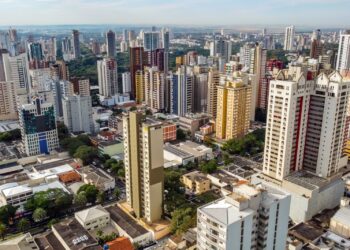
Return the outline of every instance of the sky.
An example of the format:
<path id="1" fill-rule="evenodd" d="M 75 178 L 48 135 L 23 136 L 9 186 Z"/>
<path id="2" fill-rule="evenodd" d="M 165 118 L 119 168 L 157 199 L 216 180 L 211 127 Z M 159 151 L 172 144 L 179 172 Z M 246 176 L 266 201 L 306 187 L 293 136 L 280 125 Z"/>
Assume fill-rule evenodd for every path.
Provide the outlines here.
<path id="1" fill-rule="evenodd" d="M 350 0 L 0 0 L 0 26 L 68 24 L 133 24 L 156 25 L 168 25 L 225 26 L 282 25 L 293 24 L 297 26 L 327 28 L 345 28 L 350 27 Z"/>

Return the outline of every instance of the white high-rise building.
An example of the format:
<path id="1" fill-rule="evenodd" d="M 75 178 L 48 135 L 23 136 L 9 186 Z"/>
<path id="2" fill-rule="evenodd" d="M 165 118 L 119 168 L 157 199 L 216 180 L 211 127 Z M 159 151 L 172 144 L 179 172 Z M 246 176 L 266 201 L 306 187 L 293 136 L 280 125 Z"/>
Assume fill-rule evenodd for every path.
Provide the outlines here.
<path id="1" fill-rule="evenodd" d="M 126 72 L 122 73 L 122 88 L 123 94 L 130 93 L 131 91 L 131 79 L 130 72 Z"/>
<path id="2" fill-rule="evenodd" d="M 336 68 L 338 71 L 349 70 L 350 68 L 350 30 L 347 30 L 345 33 L 340 35 L 340 39 L 339 44 L 337 61 Z"/>
<path id="3" fill-rule="evenodd" d="M 307 80 L 303 73 L 297 73 L 293 70 L 288 71 L 286 70 L 279 73 L 276 80 L 271 81 L 265 143 L 265 151 L 263 169 L 264 174 L 280 181 L 293 172 L 304 169 L 318 176 L 326 178 L 335 174 L 347 163 L 343 161 L 343 145 L 345 133 L 346 119 L 346 110 L 350 88 L 350 81 L 343 79 L 341 75 L 336 71 L 328 76 L 324 74 L 319 75 L 316 80 Z"/>
<path id="4" fill-rule="evenodd" d="M 15 83 L 16 85 L 16 89 L 18 94 L 28 93 L 30 89 L 31 85 L 31 81 L 29 71 L 29 65 L 27 55 L 28 54 L 24 53 L 17 56 L 11 57 L 7 54 L 3 54 L 4 65 L 6 81 L 11 81 Z"/>
<path id="5" fill-rule="evenodd" d="M 292 24 L 292 26 L 286 27 L 285 31 L 284 46 L 284 50 L 289 51 L 293 51 L 294 49 L 294 42 L 295 28 Z"/>
<path id="6" fill-rule="evenodd" d="M 63 113 L 64 123 L 67 127 L 70 132 L 79 132 L 94 133 L 94 125 L 92 115 L 92 107 L 91 96 L 86 96 L 74 95 L 63 98 L 62 104 L 63 108 Z"/>
<path id="7" fill-rule="evenodd" d="M 47 86 L 48 86 L 51 81 L 52 83 L 51 73 L 50 68 L 41 68 L 39 69 L 33 69 L 29 70 L 30 78 L 31 76 L 32 89 L 38 90 L 39 91 L 48 90 Z"/>
<path id="8" fill-rule="evenodd" d="M 164 98 L 165 85 L 166 77 L 164 73 L 164 72 L 159 71 L 157 67 L 147 67 L 144 71 L 144 77 L 145 99 L 145 103 L 152 109 L 157 112 L 162 111 L 165 109 Z"/>
<path id="9" fill-rule="evenodd" d="M 102 60 L 97 61 L 98 80 L 99 86 L 99 94 L 105 97 L 110 97 L 115 95 L 118 94 L 118 83 L 117 68 L 117 64 L 115 59 L 111 58 L 105 58 Z"/>
<path id="10" fill-rule="evenodd" d="M 19 103 L 19 111 L 18 109 L 23 146 L 24 144 L 24 150 L 28 156 L 31 156 L 41 154 L 47 154 L 59 147 L 58 135 L 56 127 L 55 106 L 54 108 L 52 92 L 40 92 L 33 94 L 23 95 L 18 97 Z"/>
<path id="11" fill-rule="evenodd" d="M 197 248 L 200 250 L 212 249 L 233 250 L 240 249 L 244 250 L 259 249 L 285 249 L 287 240 L 289 213 L 291 196 L 286 193 L 278 189 L 265 185 L 261 185 L 254 187 L 247 184 L 239 184 L 233 187 L 233 191 L 229 193 L 223 198 L 210 203 L 198 208 L 197 215 Z"/>
<path id="12" fill-rule="evenodd" d="M 240 63 L 244 66 L 242 67 L 247 67 L 249 69 L 251 62 L 251 53 L 255 53 L 254 52 L 253 48 L 254 50 L 255 44 L 253 43 L 245 43 L 240 49 Z"/>
<path id="13" fill-rule="evenodd" d="M 16 93 L 16 85 L 12 82 L 10 82 L 0 81 L 0 120 L 9 120 L 16 119 L 18 118 L 17 114 Z"/>

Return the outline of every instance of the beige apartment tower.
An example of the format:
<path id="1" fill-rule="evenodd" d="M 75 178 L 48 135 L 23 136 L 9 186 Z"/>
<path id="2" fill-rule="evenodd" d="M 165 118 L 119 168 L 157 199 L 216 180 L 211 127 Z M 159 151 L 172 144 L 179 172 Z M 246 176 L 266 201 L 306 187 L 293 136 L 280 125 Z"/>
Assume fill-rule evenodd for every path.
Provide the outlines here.
<path id="1" fill-rule="evenodd" d="M 220 81 L 220 73 L 217 69 L 213 68 L 211 68 L 208 73 L 208 87 L 207 106 L 207 113 L 213 117 L 214 118 L 216 117 L 217 109 L 217 93 L 218 91 L 217 86 L 219 85 Z"/>
<path id="2" fill-rule="evenodd" d="M 217 105 L 216 128 L 216 138 L 226 140 L 239 137 L 245 135 L 248 131 L 250 123 L 251 101 L 251 95 L 252 89 L 251 85 L 244 84 L 239 78 L 234 80 L 226 80 L 225 84 L 217 86 Z"/>
<path id="3" fill-rule="evenodd" d="M 134 111 L 123 117 L 124 141 L 124 153 L 126 188 L 126 193 L 127 201 L 133 210 L 137 218 L 143 218 L 149 223 L 159 220 L 162 216 L 163 210 L 164 171 L 163 165 L 164 160 L 162 152 L 163 150 L 163 131 L 161 123 L 148 119 L 141 113 Z"/>
<path id="4" fill-rule="evenodd" d="M 0 121 L 3 120 L 14 120 L 18 118 L 17 106 L 16 101 L 16 86 L 14 82 L 12 82 L 0 81 Z"/>

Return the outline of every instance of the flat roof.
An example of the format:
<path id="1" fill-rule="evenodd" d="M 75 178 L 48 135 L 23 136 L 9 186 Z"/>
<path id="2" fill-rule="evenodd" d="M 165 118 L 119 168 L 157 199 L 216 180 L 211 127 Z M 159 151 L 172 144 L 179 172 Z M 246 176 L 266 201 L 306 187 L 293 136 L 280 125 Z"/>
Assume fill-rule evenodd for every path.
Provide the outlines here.
<path id="1" fill-rule="evenodd" d="M 300 223 L 290 229 L 289 230 L 288 234 L 293 236 L 305 243 L 311 242 L 315 240 L 320 237 L 323 233 L 323 229 L 316 225 L 311 222 L 309 223 Z"/>
<path id="2" fill-rule="evenodd" d="M 318 176 L 308 172 L 304 171 L 299 171 L 293 173 L 285 178 L 284 180 L 295 184 L 303 187 L 310 190 L 314 190 L 324 186 L 328 183 L 327 179 Z"/>
<path id="3" fill-rule="evenodd" d="M 53 225 L 52 227 L 56 230 L 57 234 L 61 237 L 67 246 L 72 250 L 79 250 L 86 249 L 90 246 L 94 246 L 96 250 L 97 249 L 102 249 L 98 246 L 98 242 L 90 235 L 88 231 L 84 229 L 82 225 L 74 218 L 72 219 L 67 219 L 58 223 Z"/>
<path id="4" fill-rule="evenodd" d="M 118 205 L 114 205 L 114 206 L 107 207 L 106 209 L 110 214 L 111 219 L 121 227 L 130 237 L 135 238 L 145 234 L 149 232 L 143 227 L 139 224 L 130 216 L 120 208 L 119 209 Z"/>
<path id="5" fill-rule="evenodd" d="M 185 151 L 181 149 L 177 146 L 171 144 L 167 144 L 164 146 L 164 150 L 165 150 L 175 155 L 184 159 L 188 158 L 193 157 L 193 155 L 188 153 Z"/>
<path id="6" fill-rule="evenodd" d="M 19 173 L 15 174 L 12 175 L 8 176 L 7 176 L 3 178 L 0 178 L 0 185 L 1 185 L 14 182 L 20 182 L 24 181 L 29 180 L 28 174 L 26 173 Z"/>
<path id="7" fill-rule="evenodd" d="M 69 159 L 59 160 L 46 163 L 42 164 L 37 164 L 33 166 L 33 169 L 37 170 L 35 171 L 40 171 L 47 170 L 52 168 L 59 167 L 65 165 L 67 165 L 71 163 L 75 162 L 74 159 L 70 158 Z"/>
<path id="8" fill-rule="evenodd" d="M 332 220 L 334 220 L 343 225 L 350 228 L 350 207 L 348 206 L 346 207 L 341 207 L 335 214 L 331 219 Z"/>

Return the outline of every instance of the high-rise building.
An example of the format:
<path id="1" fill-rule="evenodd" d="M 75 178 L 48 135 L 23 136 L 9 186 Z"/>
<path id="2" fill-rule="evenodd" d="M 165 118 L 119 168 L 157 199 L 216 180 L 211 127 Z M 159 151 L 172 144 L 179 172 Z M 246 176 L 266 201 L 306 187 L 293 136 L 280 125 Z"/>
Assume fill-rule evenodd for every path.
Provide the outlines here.
<path id="1" fill-rule="evenodd" d="M 295 29 L 293 25 L 292 26 L 286 27 L 285 31 L 284 46 L 284 50 L 289 51 L 293 51 L 295 49 L 294 46 L 294 41 Z"/>
<path id="2" fill-rule="evenodd" d="M 197 210 L 197 246 L 198 250 L 215 249 L 235 250 L 238 249 L 285 249 L 286 245 L 288 230 L 289 213 L 291 198 L 289 194 L 273 187 L 260 185 L 255 187 L 247 184 L 238 184 L 233 187 L 233 191 L 229 193 L 223 198 L 204 205 Z"/>
<path id="3" fill-rule="evenodd" d="M 29 55 L 29 57 L 31 61 L 40 61 L 44 59 L 42 44 L 38 42 L 28 43 Z"/>
<path id="4" fill-rule="evenodd" d="M 216 127 L 216 137 L 220 139 L 224 139 L 226 140 L 243 136 L 247 133 L 249 128 L 251 116 L 251 104 L 252 86 L 248 84 L 248 78 L 233 77 L 229 77 L 226 79 L 224 79 L 224 84 L 217 86 L 217 104 Z"/>
<path id="5" fill-rule="evenodd" d="M 145 92 L 144 75 L 144 71 L 142 70 L 137 70 L 135 74 L 135 81 L 136 93 L 135 100 L 137 103 L 141 103 L 145 101 Z"/>
<path id="6" fill-rule="evenodd" d="M 251 50 L 255 48 L 255 44 L 253 43 L 245 43 L 240 49 L 240 63 L 245 67 L 249 68 L 251 63 Z"/>
<path id="7" fill-rule="evenodd" d="M 50 68 L 42 68 L 38 69 L 33 69 L 29 70 L 29 72 L 31 79 L 31 89 L 34 90 L 40 90 L 38 91 L 48 90 L 47 86 L 52 83 L 51 73 Z"/>
<path id="8" fill-rule="evenodd" d="M 0 81 L 0 120 L 9 120 L 16 119 L 18 118 L 17 114 L 16 93 L 16 86 L 14 82 L 10 82 Z"/>
<path id="9" fill-rule="evenodd" d="M 111 30 L 109 30 L 106 34 L 106 38 L 107 52 L 107 56 L 113 58 L 115 57 L 116 43 L 116 39 L 115 32 L 114 32 Z"/>
<path id="10" fill-rule="evenodd" d="M 232 42 L 228 40 L 226 40 L 221 37 L 217 40 L 214 40 L 211 52 L 210 54 L 213 56 L 217 56 L 218 55 L 225 59 L 226 62 L 229 61 L 232 53 Z"/>
<path id="11" fill-rule="evenodd" d="M 98 80 L 99 86 L 99 94 L 106 97 L 110 97 L 115 95 L 118 94 L 118 83 L 117 68 L 117 64 L 115 59 L 111 58 L 105 58 L 102 60 L 97 61 Z"/>
<path id="12" fill-rule="evenodd" d="M 299 74 L 285 70 L 279 73 L 276 80 L 270 81 L 270 92 L 265 144 L 265 152 L 263 168 L 263 173 L 277 180 L 282 180 L 292 172 L 304 169 L 318 176 L 326 178 L 335 174 L 345 164 L 341 160 L 345 133 L 346 119 L 346 110 L 348 101 L 350 81 L 345 80 L 337 71 L 328 76 L 323 73 L 318 76 L 316 80 L 306 78 L 303 73 Z"/>
<path id="13" fill-rule="evenodd" d="M 145 118 L 141 113 L 135 112 L 131 112 L 123 117 L 124 151 L 125 177 L 126 181 L 126 195 L 127 201 L 133 210 L 137 218 L 144 218 L 147 222 L 151 223 L 160 219 L 163 213 L 164 172 L 164 161 L 163 154 L 158 153 L 163 151 L 163 132 L 162 123 Z"/>
<path id="14" fill-rule="evenodd" d="M 184 116 L 189 113 L 192 113 L 193 95 L 194 75 L 191 67 L 182 66 L 173 76 L 172 84 L 171 89 L 171 113 L 181 116 Z"/>
<path id="15" fill-rule="evenodd" d="M 122 73 L 122 88 L 123 94 L 130 93 L 131 91 L 131 79 L 130 72 L 126 72 Z"/>
<path id="16" fill-rule="evenodd" d="M 59 147 L 58 135 L 56 125 L 55 109 L 54 107 L 52 93 L 50 92 L 37 92 L 39 93 L 24 95 L 19 98 L 19 107 L 18 111 L 23 145 L 25 153 L 30 156 L 41 154 L 47 154 Z"/>
<path id="17" fill-rule="evenodd" d="M 69 70 L 67 65 L 64 61 L 60 60 L 57 60 L 55 64 L 51 64 L 50 66 L 51 74 L 51 78 L 55 79 L 56 80 L 69 80 Z"/>
<path id="18" fill-rule="evenodd" d="M 73 30 L 72 33 L 72 41 L 73 53 L 74 59 L 76 59 L 80 57 L 80 43 L 79 36 L 80 34 L 78 30 Z"/>
<path id="19" fill-rule="evenodd" d="M 205 113 L 207 112 L 208 85 L 208 73 L 200 73 L 194 75 L 193 96 L 193 113 Z"/>
<path id="20" fill-rule="evenodd" d="M 92 107 L 91 96 L 86 96 L 74 95 L 72 96 L 64 97 L 62 102 L 64 123 L 67 127 L 70 132 L 79 132 L 94 133 L 94 124 L 92 116 Z"/>
<path id="21" fill-rule="evenodd" d="M 5 49 L 0 49 L 0 81 L 6 81 L 5 66 L 5 58 L 8 58 L 8 51 Z"/>
<path id="22" fill-rule="evenodd" d="M 93 53 L 93 54 L 98 55 L 101 53 L 100 45 L 98 41 L 94 40 L 93 40 L 91 44 L 91 49 Z M 108 54 L 108 51 L 107 52 Z"/>
<path id="23" fill-rule="evenodd" d="M 144 70 L 144 79 L 145 99 L 145 103 L 153 110 L 157 112 L 164 111 L 165 107 L 164 102 L 164 91 L 166 78 L 165 74 L 156 67 L 146 67 Z"/>
<path id="24" fill-rule="evenodd" d="M 135 100 L 136 96 L 136 72 L 143 69 L 144 66 L 147 66 L 147 55 L 144 51 L 144 47 L 131 47 L 129 51 L 130 55 L 130 66 L 131 86 L 130 98 Z"/>
<path id="25" fill-rule="evenodd" d="M 89 78 L 81 78 L 73 77 L 75 78 L 71 78 L 69 82 L 70 83 L 73 94 L 83 96 L 81 97 L 90 96 L 90 83 Z"/>
<path id="26" fill-rule="evenodd" d="M 145 51 L 152 51 L 156 49 L 160 48 L 160 33 L 156 31 L 153 31 L 149 32 L 144 32 L 143 39 L 143 46 Z"/>
<path id="27" fill-rule="evenodd" d="M 17 94 L 25 93 L 28 92 L 31 86 L 31 82 L 29 72 L 29 66 L 26 52 L 17 56 L 11 57 L 7 54 L 3 54 L 4 65 L 5 71 L 6 81 L 11 81 L 15 83 L 16 84 L 16 88 Z"/>
<path id="28" fill-rule="evenodd" d="M 311 41 L 310 57 L 315 59 L 319 59 L 319 55 L 320 57 L 323 53 L 323 44 L 321 40 L 321 33 L 320 29 L 314 31 L 312 36 Z"/>
<path id="29" fill-rule="evenodd" d="M 345 70 L 349 70 L 350 68 L 350 30 L 347 30 L 346 32 L 340 35 L 339 46 L 338 51 L 338 55 L 337 60 L 336 69 L 341 72 Z"/>
<path id="30" fill-rule="evenodd" d="M 208 88 L 207 107 L 207 112 L 210 116 L 214 118 L 216 117 L 217 109 L 217 96 L 218 90 L 217 88 L 220 83 L 220 74 L 218 70 L 214 68 L 211 68 L 208 73 Z"/>

